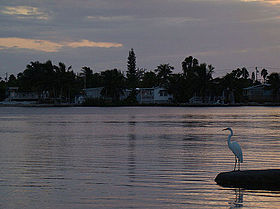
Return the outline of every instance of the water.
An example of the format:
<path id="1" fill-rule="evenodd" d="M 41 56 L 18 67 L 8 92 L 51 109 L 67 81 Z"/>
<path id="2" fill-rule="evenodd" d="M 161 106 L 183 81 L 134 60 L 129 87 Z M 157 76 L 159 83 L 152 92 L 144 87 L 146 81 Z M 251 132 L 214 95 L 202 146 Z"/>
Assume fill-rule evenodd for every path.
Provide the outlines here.
<path id="1" fill-rule="evenodd" d="M 221 107 L 202 108 L 172 107 L 121 107 L 99 108 L 35 108 L 1 107 L 0 115 L 0 208 L 108 208 L 265 208 L 280 208 L 280 192 L 247 190 L 221 187 L 214 182 L 214 178 L 219 172 L 233 170 L 234 157 L 228 148 L 226 141 L 228 132 L 220 131 L 226 127 L 232 127 L 235 134 L 232 140 L 237 140 L 242 147 L 244 156 L 243 169 L 257 169 L 280 168 L 280 126 L 279 122 L 280 114 L 280 107 Z"/>

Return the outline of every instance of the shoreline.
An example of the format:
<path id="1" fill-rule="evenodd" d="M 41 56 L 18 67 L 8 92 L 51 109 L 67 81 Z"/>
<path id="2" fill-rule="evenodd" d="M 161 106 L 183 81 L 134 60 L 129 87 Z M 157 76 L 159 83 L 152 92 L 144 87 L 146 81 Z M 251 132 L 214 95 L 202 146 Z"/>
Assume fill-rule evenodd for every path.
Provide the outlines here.
<path id="1" fill-rule="evenodd" d="M 279 107 L 280 105 L 279 103 L 260 104 L 256 103 L 247 103 L 227 104 L 138 104 L 134 105 L 124 104 L 116 104 L 96 105 L 91 105 L 71 104 L 26 104 L 22 103 L 10 104 L 1 104 L 0 102 L 0 107 L 239 107 L 246 106 L 251 107 L 256 106 L 275 107 Z"/>

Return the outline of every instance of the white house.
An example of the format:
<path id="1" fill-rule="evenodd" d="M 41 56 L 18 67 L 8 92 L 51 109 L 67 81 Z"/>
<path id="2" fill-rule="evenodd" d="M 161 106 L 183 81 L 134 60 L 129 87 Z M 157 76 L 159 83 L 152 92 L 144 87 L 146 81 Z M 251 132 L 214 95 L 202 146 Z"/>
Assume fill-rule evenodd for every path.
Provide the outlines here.
<path id="1" fill-rule="evenodd" d="M 167 90 L 165 88 L 157 87 L 155 88 L 154 89 L 154 103 L 158 104 L 162 104 L 171 103 L 171 102 L 173 99 L 173 95 L 169 94 Z"/>
<path id="2" fill-rule="evenodd" d="M 163 88 L 159 87 L 156 87 L 152 88 L 137 88 L 137 94 L 136 98 L 139 104 L 167 104 L 171 102 L 173 98 L 173 96 L 169 94 L 167 90 Z M 99 87 L 97 88 L 90 88 L 84 89 L 84 95 L 76 98 L 76 103 L 83 103 L 85 100 L 85 98 L 89 98 L 93 99 L 104 98 L 102 97 L 101 92 L 104 87 Z M 123 90 L 123 94 L 120 95 L 120 100 L 125 100 L 129 95 L 131 91 L 132 90 L 127 89 Z"/>
<path id="3" fill-rule="evenodd" d="M 137 101 L 141 104 L 167 104 L 172 102 L 173 97 L 170 93 L 169 95 L 168 92 L 165 88 L 159 87 L 156 87 L 152 88 L 138 88 L 137 91 L 138 89 Z"/>
<path id="4" fill-rule="evenodd" d="M 138 93 L 137 95 L 137 99 L 138 103 L 143 104 L 149 104 L 154 103 L 154 88 L 137 88 Z"/>

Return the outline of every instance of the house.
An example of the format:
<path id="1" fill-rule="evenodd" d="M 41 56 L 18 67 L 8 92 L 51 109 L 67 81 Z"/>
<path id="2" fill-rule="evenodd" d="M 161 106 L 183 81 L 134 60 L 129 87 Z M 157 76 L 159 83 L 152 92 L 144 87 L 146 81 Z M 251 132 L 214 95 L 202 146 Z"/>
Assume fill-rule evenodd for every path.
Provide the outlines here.
<path id="1" fill-rule="evenodd" d="M 224 104 L 224 97 L 222 96 L 207 96 L 203 97 L 197 96 L 196 95 L 194 96 L 193 97 L 189 99 L 189 103 L 192 104 Z"/>
<path id="2" fill-rule="evenodd" d="M 266 102 L 272 102 L 273 100 L 273 92 L 270 88 L 271 85 L 269 84 L 262 84 L 254 86 L 253 86 L 246 88 L 243 89 L 243 95 L 247 98 L 249 102 L 257 102 L 261 103 Z"/>
<path id="3" fill-rule="evenodd" d="M 38 93 L 34 92 L 21 92 L 17 91 L 20 89 L 17 87 L 8 87 L 7 90 L 7 97 L 5 101 L 8 102 L 37 102 L 39 100 L 39 96 Z"/>
<path id="4" fill-rule="evenodd" d="M 150 104 L 154 103 L 154 88 L 137 88 L 138 93 L 137 95 L 137 99 L 138 103 L 143 104 Z"/>
<path id="5" fill-rule="evenodd" d="M 161 87 L 154 87 L 152 88 L 137 88 L 137 93 L 136 98 L 139 104 L 167 104 L 172 102 L 173 96 L 169 94 L 167 90 Z M 108 100 L 111 98 L 104 98 L 101 92 L 104 87 L 99 87 L 97 88 L 90 88 L 84 89 L 84 95 L 79 95 L 81 96 L 76 97 L 76 103 L 80 104 L 84 102 L 86 98 L 95 99 L 102 98 Z M 124 89 L 122 94 L 120 96 L 120 100 L 124 100 L 130 95 L 131 91 L 132 90 L 126 89 Z"/>
<path id="6" fill-rule="evenodd" d="M 171 103 L 171 102 L 173 99 L 173 95 L 169 94 L 167 90 L 165 88 L 157 87 L 155 88 L 154 89 L 154 103 L 157 104 L 166 104 Z"/>
<path id="7" fill-rule="evenodd" d="M 90 98 L 95 99 L 100 98 L 102 97 L 101 92 L 104 87 L 98 87 L 96 88 L 88 88 L 84 89 L 84 93 L 86 98 Z"/>
<path id="8" fill-rule="evenodd" d="M 85 102 L 87 98 L 88 99 L 97 99 L 102 98 L 101 92 L 103 88 L 104 87 L 99 87 L 95 88 L 87 88 L 83 89 L 83 93 L 79 95 L 78 94 L 75 98 L 75 103 L 77 104 L 81 104 Z"/>
<path id="9" fill-rule="evenodd" d="M 173 96 L 170 94 L 168 92 L 165 88 L 159 87 L 154 87 L 152 88 L 138 88 L 137 101 L 141 104 L 166 104 L 171 103 L 172 99 L 173 101 Z"/>
<path id="10" fill-rule="evenodd" d="M 110 97 L 104 97 L 101 93 L 104 87 L 97 87 L 95 88 L 87 88 L 82 91 L 84 91 L 84 95 L 77 98 L 77 102 L 79 103 L 83 103 L 85 100 L 85 98 L 95 99 L 99 99 L 102 98 L 109 101 L 112 101 L 112 98 Z M 120 100 L 123 100 L 127 98 L 131 91 L 132 90 L 124 89 L 121 95 L 120 96 Z"/>

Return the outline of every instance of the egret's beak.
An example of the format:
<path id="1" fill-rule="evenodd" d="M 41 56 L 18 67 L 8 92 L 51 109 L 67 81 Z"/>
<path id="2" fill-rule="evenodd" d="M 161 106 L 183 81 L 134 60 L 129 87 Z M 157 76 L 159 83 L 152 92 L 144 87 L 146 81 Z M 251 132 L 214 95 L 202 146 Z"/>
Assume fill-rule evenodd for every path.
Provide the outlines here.
<path id="1" fill-rule="evenodd" d="M 223 131 L 228 130 L 226 127 L 225 129 L 221 130 Z"/>

